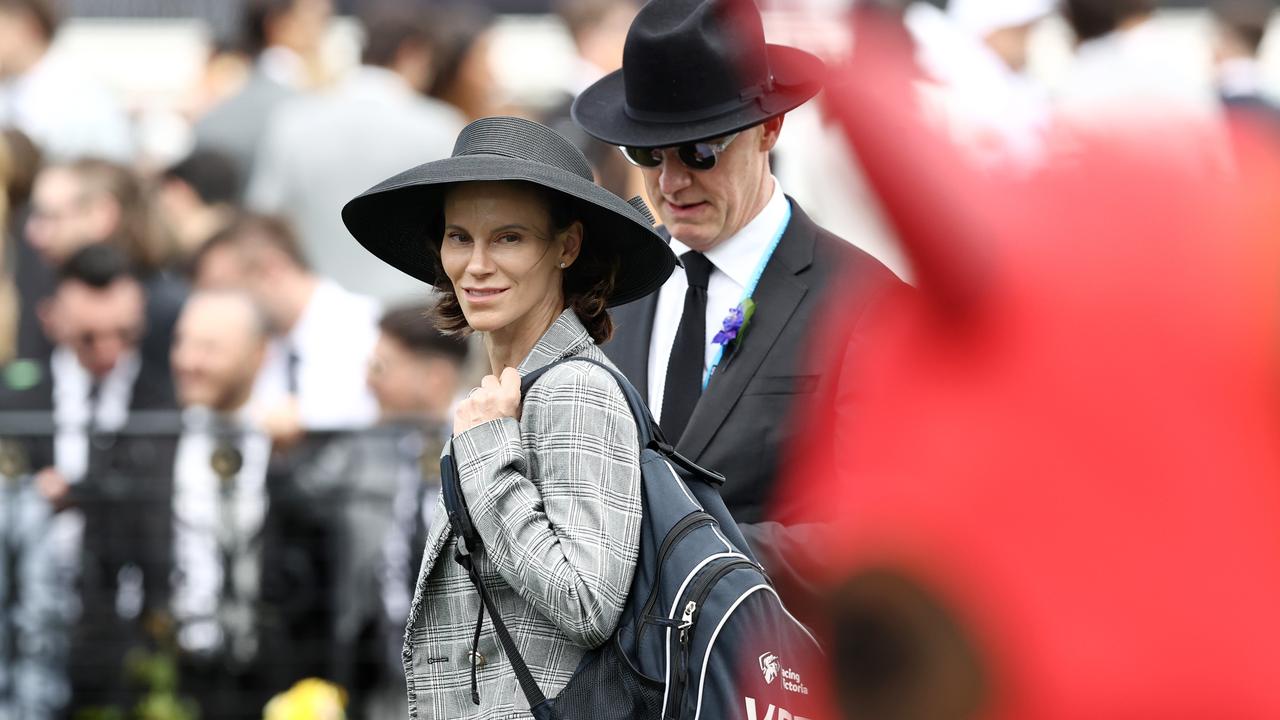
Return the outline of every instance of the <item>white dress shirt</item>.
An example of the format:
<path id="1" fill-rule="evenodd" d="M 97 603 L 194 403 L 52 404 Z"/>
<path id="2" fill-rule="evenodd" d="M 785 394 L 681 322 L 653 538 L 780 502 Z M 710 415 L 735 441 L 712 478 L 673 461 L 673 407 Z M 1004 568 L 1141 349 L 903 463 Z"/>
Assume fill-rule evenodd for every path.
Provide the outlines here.
<path id="1" fill-rule="evenodd" d="M 367 363 L 377 339 L 378 303 L 372 299 L 351 293 L 332 281 L 321 279 L 302 315 L 287 336 L 274 338 L 269 345 L 266 359 L 256 379 L 250 404 L 256 418 L 289 396 L 289 357 L 291 348 L 297 357 L 297 380 L 299 409 L 303 427 L 308 430 L 334 430 L 364 428 L 374 423 L 377 417 L 377 405 L 365 383 Z"/>
<path id="2" fill-rule="evenodd" d="M 53 351 L 50 362 L 53 385 L 54 418 L 57 431 L 55 442 L 55 466 L 69 483 L 78 483 L 84 476 L 88 467 L 90 414 L 90 392 L 93 381 L 89 372 L 82 367 L 71 348 L 60 346 Z M 123 355 L 112 370 L 101 380 L 92 424 L 97 430 L 116 431 L 127 421 L 134 385 L 142 364 L 136 351 L 129 351 Z"/>
<path id="3" fill-rule="evenodd" d="M 184 649 L 194 652 L 211 652 L 225 645 L 228 630 L 237 636 L 231 640 L 245 643 L 246 619 L 257 596 L 260 546 L 258 540 L 267 508 L 265 481 L 271 441 L 261 434 L 246 432 L 234 443 L 242 458 L 242 465 L 228 494 L 222 492 L 222 482 L 210 463 L 220 438 L 215 436 L 212 413 L 198 407 L 183 412 L 183 432 L 179 439 L 175 464 L 173 506 L 175 570 L 172 606 L 178 625 L 178 641 Z M 224 583 L 228 569 L 224 567 L 224 549 L 234 560 L 232 585 L 236 590 L 235 597 L 224 597 Z M 243 417 L 233 421 L 235 426 L 248 427 Z"/>
<path id="4" fill-rule="evenodd" d="M 708 282 L 704 371 L 711 366 L 720 347 L 712 342 L 729 313 L 744 300 L 744 293 L 773 243 L 789 210 L 789 203 L 775 179 L 772 195 L 760 213 L 738 232 L 705 254 L 714 267 Z M 687 276 L 682 268 L 677 267 L 659 292 L 649 352 L 649 406 L 655 418 L 661 417 L 668 365 L 683 311 L 685 294 L 688 288 Z M 690 249 L 674 237 L 669 245 L 678 258 Z"/>

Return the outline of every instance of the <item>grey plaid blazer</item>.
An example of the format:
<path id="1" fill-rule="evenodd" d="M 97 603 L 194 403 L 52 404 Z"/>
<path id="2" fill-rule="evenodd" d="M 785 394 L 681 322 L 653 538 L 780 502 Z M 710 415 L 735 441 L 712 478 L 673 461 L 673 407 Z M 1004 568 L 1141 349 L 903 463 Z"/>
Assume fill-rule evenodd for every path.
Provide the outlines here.
<path id="1" fill-rule="evenodd" d="M 463 492 L 486 551 L 475 558 L 487 588 L 543 692 L 552 698 L 564 687 L 586 650 L 603 644 L 613 632 L 628 594 L 638 554 L 641 512 L 638 432 L 621 390 L 606 370 L 577 362 L 550 370 L 526 395 L 520 422 L 508 417 L 477 426 L 453 438 L 452 451 L 459 466 Z M 436 506 L 408 622 L 404 651 L 410 718 L 531 718 L 511 666 L 486 617 L 477 659 L 480 705 L 473 704 L 470 691 L 471 647 L 480 601 L 464 570 L 453 560 L 454 543 L 442 501 Z M 517 369 L 523 375 L 561 358 L 581 356 L 609 363 L 570 309 L 559 317 Z"/>

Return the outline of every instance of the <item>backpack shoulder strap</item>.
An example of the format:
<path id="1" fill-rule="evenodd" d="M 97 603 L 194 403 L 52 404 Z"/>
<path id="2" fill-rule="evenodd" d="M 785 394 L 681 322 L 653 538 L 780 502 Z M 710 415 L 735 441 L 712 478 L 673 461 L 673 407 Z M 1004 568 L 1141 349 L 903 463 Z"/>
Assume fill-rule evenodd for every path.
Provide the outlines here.
<path id="1" fill-rule="evenodd" d="M 587 363 L 603 369 L 613 376 L 623 393 L 637 426 L 641 447 L 648 447 L 656 441 L 662 441 L 661 432 L 639 392 L 625 376 L 615 369 L 604 363 L 590 358 L 575 356 L 561 359 L 531 372 L 524 376 L 521 383 L 521 393 L 523 398 L 537 381 L 551 369 L 573 362 Z"/>

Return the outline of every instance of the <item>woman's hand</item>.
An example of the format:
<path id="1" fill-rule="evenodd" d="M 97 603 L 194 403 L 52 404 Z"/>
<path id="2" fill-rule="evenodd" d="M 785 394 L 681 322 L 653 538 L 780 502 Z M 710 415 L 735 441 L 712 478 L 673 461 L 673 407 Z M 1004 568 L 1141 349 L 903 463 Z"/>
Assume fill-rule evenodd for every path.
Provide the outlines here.
<path id="1" fill-rule="evenodd" d="M 505 417 L 520 418 L 521 406 L 521 379 L 519 373 L 513 368 L 507 367 L 502 373 L 500 378 L 493 375 L 486 376 L 479 387 L 475 389 L 459 404 L 455 413 L 454 426 L 454 433 L 459 434 L 484 423 Z"/>

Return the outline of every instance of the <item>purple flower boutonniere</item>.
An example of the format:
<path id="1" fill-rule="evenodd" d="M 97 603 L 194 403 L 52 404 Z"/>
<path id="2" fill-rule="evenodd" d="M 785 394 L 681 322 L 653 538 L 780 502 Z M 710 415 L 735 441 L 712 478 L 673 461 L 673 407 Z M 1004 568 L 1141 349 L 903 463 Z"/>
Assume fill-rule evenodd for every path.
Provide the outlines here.
<path id="1" fill-rule="evenodd" d="M 756 305 L 752 299 L 748 298 L 738 306 L 730 310 L 729 314 L 723 321 L 722 329 L 713 337 L 713 342 L 722 346 L 724 357 L 728 356 L 740 346 L 747 329 L 748 325 L 756 310 Z"/>

